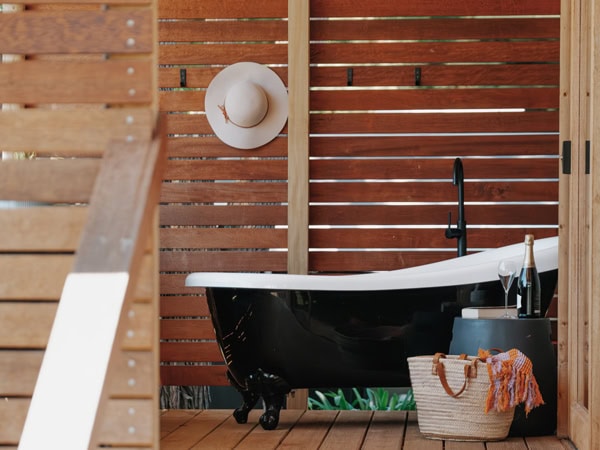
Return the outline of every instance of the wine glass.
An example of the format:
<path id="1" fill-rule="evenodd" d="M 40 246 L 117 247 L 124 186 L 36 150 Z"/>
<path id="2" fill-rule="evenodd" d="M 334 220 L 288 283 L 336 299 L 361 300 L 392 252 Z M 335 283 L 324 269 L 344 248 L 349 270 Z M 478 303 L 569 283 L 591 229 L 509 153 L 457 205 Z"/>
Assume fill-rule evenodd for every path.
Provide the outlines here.
<path id="1" fill-rule="evenodd" d="M 498 275 L 505 293 L 505 308 L 504 313 L 500 318 L 515 318 L 508 313 L 508 293 L 515 277 L 516 273 L 516 266 L 514 262 L 510 260 L 501 260 L 498 265 Z"/>

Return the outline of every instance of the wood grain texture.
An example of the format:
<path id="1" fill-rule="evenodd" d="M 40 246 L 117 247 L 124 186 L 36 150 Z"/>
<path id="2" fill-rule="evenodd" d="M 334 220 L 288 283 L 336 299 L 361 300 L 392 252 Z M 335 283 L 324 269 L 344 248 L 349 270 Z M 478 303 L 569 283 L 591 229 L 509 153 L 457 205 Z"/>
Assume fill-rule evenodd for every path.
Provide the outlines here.
<path id="1" fill-rule="evenodd" d="M 0 273 L 11 275 L 6 277 L 0 285 L 0 298 L 8 300 L 32 300 L 36 301 L 59 300 L 65 279 L 72 267 L 74 258 L 73 254 L 50 254 L 46 255 L 5 253 L 0 255 Z"/>
<path id="2" fill-rule="evenodd" d="M 36 382 L 43 355 L 43 351 L 30 351 L 2 350 L 0 353 L 0 395 L 3 397 L 22 397 L 31 396 Z"/>
<path id="3" fill-rule="evenodd" d="M 162 0 L 159 4 L 159 18 L 189 18 L 193 17 L 230 19 L 239 18 L 283 18 L 287 17 L 287 0 L 282 0 L 272 1 L 266 0 L 262 0 L 250 2 L 241 2 L 234 0 L 210 0 L 199 2 L 190 3 L 185 0 Z"/>
<path id="4" fill-rule="evenodd" d="M 36 303 L 34 302 L 0 302 L 0 348 L 19 349 L 44 349 L 47 343 L 51 328 L 57 309 L 57 303 L 53 302 Z"/>
<path id="5" fill-rule="evenodd" d="M 73 159 L 57 160 L 45 159 L 23 160 L 8 160 L 0 164 L 0 191 L 4 200 L 28 201 L 54 203 L 84 203 L 88 201 L 100 166 L 100 159 Z M 69 180 L 69 183 L 64 183 L 63 180 Z"/>
<path id="6" fill-rule="evenodd" d="M 495 133 L 542 132 L 554 132 L 558 125 L 558 111 L 534 111 L 532 112 L 492 112 L 479 114 L 467 113 L 457 113 L 447 114 L 441 113 L 403 114 L 387 113 L 375 114 L 363 113 L 341 114 L 317 114 L 311 116 L 311 131 L 317 134 L 356 133 Z"/>
<path id="7" fill-rule="evenodd" d="M 474 63 L 509 62 L 514 63 L 559 61 L 559 46 L 557 41 L 525 41 L 491 42 L 469 41 L 467 42 L 429 42 L 355 43 L 316 43 L 311 46 L 311 63 L 319 64 L 330 63 L 344 64 L 387 63 Z"/>
<path id="8" fill-rule="evenodd" d="M 3 210 L 0 216 L 0 229 L 11 230 L 11 233 L 0 233 L 0 251 L 52 252 L 57 251 L 62 252 L 69 251 L 74 252 L 79 242 L 80 234 L 87 216 L 87 207 L 56 207 L 50 208 L 43 206 L 39 207 L 33 207 L 9 209 Z"/>
<path id="9" fill-rule="evenodd" d="M 203 365 L 192 365 L 178 366 L 160 365 L 160 371 L 161 385 L 166 386 L 196 386 L 200 385 L 217 386 L 231 386 L 226 376 L 226 365 L 209 366 Z"/>
<path id="10" fill-rule="evenodd" d="M 365 137 L 357 136 L 347 137 L 343 136 L 317 137 L 311 138 L 311 156 L 343 156 L 347 157 L 382 156 L 431 156 L 446 157 L 458 156 L 463 157 L 484 155 L 489 157 L 498 156 L 539 155 L 557 155 L 559 147 L 558 135 L 500 135 L 489 135 L 474 136 L 465 135 L 419 136 L 373 136 Z"/>
<path id="11" fill-rule="evenodd" d="M 320 0 L 311 2 L 311 14 L 316 17 L 349 17 L 386 16 L 452 16 L 475 15 L 499 15 L 560 14 L 560 0 L 527 0 L 516 2 L 498 2 L 491 0 L 466 0 L 459 3 L 455 2 L 446 2 L 442 0 L 424 0 L 417 2 L 388 2 L 384 0 L 377 0 L 362 4 L 357 4 L 351 0 L 339 0 L 335 1 Z"/>
<path id="12" fill-rule="evenodd" d="M 8 14 L 0 15 L 0 53 L 21 54 L 93 53 L 147 53 L 153 50 L 151 20 L 151 9 L 147 9 L 92 11 L 39 11 Z"/>
<path id="13" fill-rule="evenodd" d="M 152 96 L 151 78 L 146 75 L 151 69 L 151 63 L 149 59 L 131 60 L 82 61 L 55 61 L 33 60 L 14 63 L 9 66 L 5 64 L 0 65 L 0 97 L 6 103 L 39 104 L 53 103 L 57 104 L 68 103 L 150 103 Z"/>
<path id="14" fill-rule="evenodd" d="M 492 17 L 482 18 L 473 17 L 465 18 L 454 17 L 450 18 L 424 17 L 419 19 L 402 17 L 386 17 L 379 20 L 365 20 L 358 18 L 343 20 L 316 20 L 311 22 L 310 32 L 311 40 L 325 40 L 350 41 L 359 36 L 365 40 L 432 40 L 448 39 L 452 40 L 467 39 L 554 39 L 559 38 L 559 19 L 555 17 L 524 18 L 520 17 L 496 18 Z"/>
<path id="15" fill-rule="evenodd" d="M 72 156 L 101 156 L 111 140 L 150 140 L 152 131 L 154 116 L 147 108 L 115 108 L 113 109 L 96 109 L 86 110 L 84 114 L 79 110 L 62 110 L 24 109 L 12 111 L 3 111 L 0 115 L 0 133 L 3 137 L 3 150 L 8 151 L 34 151 L 39 155 Z"/>
<path id="16" fill-rule="evenodd" d="M 558 88 L 518 88 L 458 89 L 445 89 L 441 90 L 429 89 L 383 90 L 318 91 L 312 92 L 310 98 L 312 111 L 377 110 L 381 111 L 388 110 L 467 109 L 504 108 L 541 109 L 557 108 L 559 99 Z"/>
<path id="17" fill-rule="evenodd" d="M 311 85 L 317 87 L 346 87 L 348 82 L 348 68 L 353 70 L 353 86 L 357 87 L 380 86 L 415 86 L 415 69 L 419 68 L 421 72 L 421 86 L 426 87 L 457 86 L 528 86 L 533 85 L 542 86 L 551 85 L 558 86 L 559 68 L 558 63 L 550 64 L 545 63 L 524 65 L 511 63 L 495 65 L 479 64 L 457 65 L 422 65 L 417 63 L 403 66 L 349 65 L 338 67 L 311 67 Z"/>
<path id="18" fill-rule="evenodd" d="M 196 318 L 201 317 L 208 318 L 210 314 L 205 296 L 195 295 L 163 295 L 160 300 L 160 316 L 163 318 L 188 316 L 192 316 Z"/>
<path id="19" fill-rule="evenodd" d="M 242 43 L 249 41 L 287 41 L 287 21 L 283 20 L 248 21 L 202 21 L 188 20 L 192 15 L 181 20 L 158 22 L 159 41 L 179 42 L 224 41 L 237 41 Z"/>

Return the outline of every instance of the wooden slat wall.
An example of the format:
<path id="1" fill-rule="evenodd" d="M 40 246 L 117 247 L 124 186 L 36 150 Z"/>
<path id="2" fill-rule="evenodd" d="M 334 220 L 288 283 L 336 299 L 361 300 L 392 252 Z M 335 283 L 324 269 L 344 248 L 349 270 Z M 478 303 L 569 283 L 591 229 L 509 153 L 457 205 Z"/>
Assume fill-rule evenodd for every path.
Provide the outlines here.
<path id="1" fill-rule="evenodd" d="M 449 258 L 456 254 L 456 241 L 443 237 L 450 211 L 454 226 L 457 218 L 457 188 L 452 185 L 453 158 L 463 159 L 469 252 L 519 242 L 527 231 L 539 238 L 557 234 L 560 0 L 528 0 L 517 2 L 468 1 L 450 2 L 439 0 L 393 2 L 374 0 L 363 4 L 344 0 L 312 0 L 310 6 L 310 148 L 309 271 L 335 273 L 403 268 Z M 164 384 L 225 384 L 222 367 L 205 368 L 191 361 L 221 361 L 210 345 L 213 336 L 202 291 L 183 288 L 184 276 L 190 271 L 286 271 L 287 148 L 285 134 L 260 149 L 245 151 L 231 149 L 215 138 L 203 114 L 204 91 L 213 76 L 224 66 L 245 60 L 268 64 L 287 81 L 286 17 L 286 1 L 231 2 L 211 1 L 190 5 L 180 0 L 160 0 L 160 108 L 167 113 L 170 137 L 168 144 L 170 160 L 163 186 L 161 216 L 161 263 Z M 185 339 L 203 344 L 201 356 L 177 350 Z M 179 87 L 181 68 L 186 70 L 187 88 Z M 420 86 L 415 86 L 415 69 L 421 69 Z M 348 69 L 352 70 L 352 86 L 348 86 Z"/>
<path id="2" fill-rule="evenodd" d="M 212 79 L 224 66 L 243 61 L 254 61 L 272 66 L 287 85 L 287 0 L 247 2 L 220 1 L 186 2 L 179 0 L 160 1 L 159 38 L 161 42 L 159 67 L 160 107 L 167 115 L 169 138 L 167 144 L 169 158 L 162 191 L 161 222 L 161 318 L 161 377 L 163 385 L 222 385 L 227 384 L 223 365 L 205 366 L 206 361 L 222 363 L 222 358 L 214 342 L 214 334 L 202 289 L 191 290 L 184 287 L 185 272 L 206 270 L 241 271 L 266 270 L 285 272 L 287 265 L 287 234 L 284 228 L 274 229 L 287 224 L 287 140 L 285 133 L 260 149 L 245 151 L 227 147 L 215 137 L 203 113 L 205 90 Z M 187 87 L 180 87 L 180 72 L 186 70 Z M 246 18 L 262 19 L 253 21 L 229 20 Z M 212 43 L 199 45 L 193 44 L 205 40 Z"/>
<path id="3" fill-rule="evenodd" d="M 0 51 L 5 57 L 0 65 L 0 130 L 3 159 L 0 163 L 0 271 L 0 405 L 0 446 L 16 446 L 19 441 L 66 276 L 72 268 L 83 228 L 88 218 L 88 203 L 105 150 L 111 141 L 149 141 L 153 134 L 158 102 L 155 74 L 156 60 L 156 8 L 150 0 L 136 0 L 100 2 L 88 0 L 44 2 L 16 0 L 18 12 L 0 11 Z M 121 421 L 118 428 L 112 421 L 101 426 L 100 441 L 112 445 L 154 446 L 152 431 L 157 420 L 157 389 L 156 364 L 149 349 L 155 350 L 156 331 L 148 327 L 155 317 L 150 300 L 158 291 L 156 254 L 145 257 L 139 281 L 145 287 L 135 292 L 135 302 L 127 323 L 136 339 L 124 339 L 122 346 L 128 358 L 111 370 L 119 376 L 113 378 L 108 409 L 112 419 Z M 35 152 L 33 160 L 12 160 L 12 152 Z M 143 433 L 131 434 L 126 426 L 130 424 Z M 131 378 L 140 381 L 134 386 L 126 386 Z M 139 413 L 131 416 L 132 406 Z"/>

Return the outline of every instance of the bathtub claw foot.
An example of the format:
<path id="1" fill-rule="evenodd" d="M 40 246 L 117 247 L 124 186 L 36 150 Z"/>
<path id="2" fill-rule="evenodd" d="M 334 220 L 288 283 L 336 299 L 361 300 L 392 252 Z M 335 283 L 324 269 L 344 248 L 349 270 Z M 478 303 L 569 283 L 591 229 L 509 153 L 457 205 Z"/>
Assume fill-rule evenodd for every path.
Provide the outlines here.
<path id="1" fill-rule="evenodd" d="M 283 393 L 272 393 L 268 394 L 264 394 L 263 397 L 265 408 L 264 414 L 260 417 L 259 421 L 264 430 L 272 430 L 276 428 L 279 422 L 280 412 L 284 402 L 285 396 Z"/>
<path id="2" fill-rule="evenodd" d="M 274 430 L 278 425 L 279 421 L 280 411 L 284 404 L 285 396 L 291 389 L 287 382 L 279 376 L 266 373 L 262 369 L 257 369 L 254 373 L 248 376 L 245 381 L 245 386 L 240 385 L 229 372 L 228 377 L 230 382 L 238 391 L 242 396 L 243 400 L 243 404 L 234 411 L 233 415 L 236 421 L 241 424 L 247 422 L 248 415 L 250 411 L 261 396 L 264 402 L 265 411 L 260 417 L 259 422 L 264 430 Z"/>
<path id="3" fill-rule="evenodd" d="M 233 416 L 238 424 L 243 424 L 247 423 L 248 416 L 249 412 L 246 408 L 242 407 L 238 407 L 240 408 L 235 409 L 233 413 Z"/>
<path id="4" fill-rule="evenodd" d="M 279 410 L 268 410 L 260 416 L 259 421 L 264 430 L 274 430 L 277 426 L 279 422 L 279 418 L 280 412 Z"/>

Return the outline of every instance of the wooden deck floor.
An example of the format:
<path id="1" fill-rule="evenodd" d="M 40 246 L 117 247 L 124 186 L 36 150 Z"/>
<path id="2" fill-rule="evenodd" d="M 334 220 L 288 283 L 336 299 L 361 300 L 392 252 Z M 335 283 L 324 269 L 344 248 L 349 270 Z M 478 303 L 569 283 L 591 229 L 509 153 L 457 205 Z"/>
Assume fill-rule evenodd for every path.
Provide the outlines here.
<path id="1" fill-rule="evenodd" d="M 341 449 L 345 450 L 362 449 L 384 450 L 388 449 L 405 450 L 574 450 L 570 441 L 550 436 L 522 438 L 509 438 L 505 441 L 482 443 L 427 440 L 419 432 L 415 413 L 396 412 L 342 411 L 316 411 L 282 410 L 280 424 L 276 430 L 266 432 L 258 423 L 258 418 L 262 411 L 253 410 L 246 425 L 237 424 L 231 415 L 231 410 L 164 410 L 161 415 L 161 450 L 207 449 L 257 449 L 261 450 L 276 449 Z"/>

